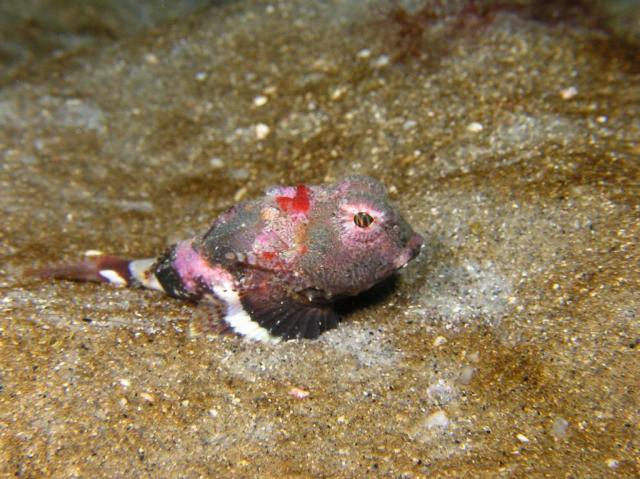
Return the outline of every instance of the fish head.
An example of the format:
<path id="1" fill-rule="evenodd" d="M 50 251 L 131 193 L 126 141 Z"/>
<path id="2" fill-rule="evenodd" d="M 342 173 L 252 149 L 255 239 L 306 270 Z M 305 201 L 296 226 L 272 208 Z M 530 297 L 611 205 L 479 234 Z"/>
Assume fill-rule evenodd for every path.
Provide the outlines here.
<path id="1" fill-rule="evenodd" d="M 327 298 L 355 295 L 375 285 L 406 265 L 419 254 L 424 239 L 413 230 L 395 205 L 391 204 L 385 186 L 374 178 L 363 176 L 350 176 L 324 191 L 315 191 L 313 209 L 310 213 L 306 237 L 306 253 L 301 257 L 298 265 L 299 273 L 313 289 L 319 291 Z"/>

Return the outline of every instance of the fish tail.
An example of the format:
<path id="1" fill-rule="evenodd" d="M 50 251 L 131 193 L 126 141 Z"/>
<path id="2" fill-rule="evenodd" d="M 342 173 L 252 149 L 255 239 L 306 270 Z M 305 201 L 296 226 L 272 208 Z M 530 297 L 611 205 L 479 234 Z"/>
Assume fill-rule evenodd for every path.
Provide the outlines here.
<path id="1" fill-rule="evenodd" d="M 105 255 L 98 252 L 91 251 L 85 254 L 85 259 L 77 263 L 56 265 L 39 269 L 33 269 L 25 271 L 25 275 L 41 278 L 47 278 L 104 283 L 109 283 L 122 286 L 144 287 L 152 289 L 163 290 L 154 273 L 155 258 L 132 260 L 115 256 Z"/>

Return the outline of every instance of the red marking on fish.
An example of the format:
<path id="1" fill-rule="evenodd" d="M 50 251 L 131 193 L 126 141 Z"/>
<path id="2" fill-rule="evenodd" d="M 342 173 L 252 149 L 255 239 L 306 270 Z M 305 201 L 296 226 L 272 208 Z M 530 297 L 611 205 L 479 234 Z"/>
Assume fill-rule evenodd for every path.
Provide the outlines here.
<path id="1" fill-rule="evenodd" d="M 283 211 L 306 214 L 309 210 L 310 206 L 309 193 L 309 189 L 304 185 L 298 185 L 296 188 L 296 195 L 292 198 L 284 196 L 278 196 L 276 200 L 279 206 Z"/>
<path id="2" fill-rule="evenodd" d="M 276 257 L 276 253 L 274 252 L 269 251 L 265 251 L 261 253 L 262 258 L 266 259 L 267 260 L 272 260 Z"/>

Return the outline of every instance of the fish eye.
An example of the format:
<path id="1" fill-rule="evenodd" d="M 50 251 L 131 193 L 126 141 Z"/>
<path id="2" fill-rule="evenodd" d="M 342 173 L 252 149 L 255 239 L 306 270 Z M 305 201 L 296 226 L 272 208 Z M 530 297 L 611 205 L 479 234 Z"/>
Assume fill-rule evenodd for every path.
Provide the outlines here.
<path id="1" fill-rule="evenodd" d="M 354 215 L 353 220 L 356 226 L 362 228 L 366 228 L 370 226 L 374 222 L 374 218 L 370 214 L 366 212 L 360 211 Z"/>

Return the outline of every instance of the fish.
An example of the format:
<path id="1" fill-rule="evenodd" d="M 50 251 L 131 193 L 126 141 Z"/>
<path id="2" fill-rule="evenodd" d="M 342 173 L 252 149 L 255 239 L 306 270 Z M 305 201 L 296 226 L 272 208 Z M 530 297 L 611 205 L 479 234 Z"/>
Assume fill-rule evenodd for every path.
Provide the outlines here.
<path id="1" fill-rule="evenodd" d="M 336 301 L 359 294 L 384 280 L 406 265 L 419 254 L 423 244 L 423 237 L 414 231 L 390 200 L 385 186 L 377 179 L 366 176 L 348 176 L 331 184 L 268 187 L 263 197 L 238 203 L 221 214 L 204 233 L 176 243 L 155 258 L 129 259 L 89 250 L 82 261 L 28 271 L 31 276 L 103 283 L 156 290 L 173 297 L 196 303 L 205 314 L 205 323 L 211 331 L 233 333 L 256 341 L 276 343 L 282 340 L 317 338 L 324 332 L 337 326 L 341 318 L 335 307 Z"/>

